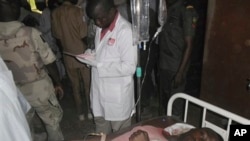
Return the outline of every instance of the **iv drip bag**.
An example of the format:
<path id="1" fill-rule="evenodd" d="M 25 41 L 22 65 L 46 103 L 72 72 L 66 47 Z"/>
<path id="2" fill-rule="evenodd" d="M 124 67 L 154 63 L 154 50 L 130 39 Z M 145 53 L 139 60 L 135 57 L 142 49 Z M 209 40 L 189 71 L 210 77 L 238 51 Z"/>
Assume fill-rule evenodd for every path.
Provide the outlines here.
<path id="1" fill-rule="evenodd" d="M 132 20 L 133 38 L 133 42 L 135 46 L 141 42 L 145 42 L 149 40 L 149 0 L 130 0 L 131 4 L 131 14 Z"/>
<path id="2" fill-rule="evenodd" d="M 163 26 L 166 20 L 167 16 L 167 9 L 166 0 L 161 0 L 159 1 L 158 16 L 158 21 L 161 27 Z"/>
<path id="3" fill-rule="evenodd" d="M 153 37 L 154 40 L 159 34 L 161 32 L 164 25 L 166 21 L 167 17 L 167 9 L 166 0 L 161 0 L 159 1 L 158 14 L 158 22 L 160 25 L 160 27 L 158 27 L 156 32 Z"/>

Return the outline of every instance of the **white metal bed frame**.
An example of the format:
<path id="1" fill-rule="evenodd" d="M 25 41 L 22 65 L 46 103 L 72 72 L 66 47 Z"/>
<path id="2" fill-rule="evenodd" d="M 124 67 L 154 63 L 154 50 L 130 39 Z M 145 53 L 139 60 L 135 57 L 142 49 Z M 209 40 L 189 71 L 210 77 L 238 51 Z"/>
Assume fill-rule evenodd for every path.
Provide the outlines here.
<path id="1" fill-rule="evenodd" d="M 249 124 L 250 124 L 250 120 L 240 116 L 234 113 L 228 111 L 216 106 L 204 101 L 191 96 L 184 93 L 175 93 L 170 99 L 168 103 L 167 115 L 170 116 L 172 116 L 172 106 L 175 100 L 178 99 L 184 99 L 185 101 L 184 121 L 185 122 L 187 122 L 188 108 L 190 103 L 196 104 L 197 105 L 203 109 L 202 111 L 202 115 L 201 126 L 203 127 L 207 127 L 212 129 L 222 136 L 222 137 L 224 141 L 228 141 L 229 139 L 230 126 L 234 120 L 234 122 L 244 125 Z M 206 119 L 206 115 L 208 112 L 209 111 L 213 112 L 224 118 L 228 119 L 227 126 L 227 127 L 228 128 L 224 129 L 213 123 L 212 123 Z"/>

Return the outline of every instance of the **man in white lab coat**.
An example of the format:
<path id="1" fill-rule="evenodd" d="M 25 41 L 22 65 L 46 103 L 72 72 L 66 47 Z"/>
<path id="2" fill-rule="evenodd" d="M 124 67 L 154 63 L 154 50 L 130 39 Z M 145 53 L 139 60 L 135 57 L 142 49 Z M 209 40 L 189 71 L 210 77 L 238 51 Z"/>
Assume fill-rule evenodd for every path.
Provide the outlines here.
<path id="1" fill-rule="evenodd" d="M 90 65 L 92 66 L 91 87 L 91 107 L 93 111 L 96 128 L 96 132 L 110 133 L 131 125 L 131 116 L 134 111 L 134 82 L 133 77 L 136 69 L 137 61 L 137 47 L 133 45 L 131 24 L 122 17 L 115 7 L 113 0 L 91 0 L 87 2 L 86 10 L 89 17 L 92 18 L 97 26 L 95 40 L 95 53 L 91 52 L 87 50 L 85 53 L 91 55 L 88 60 Z"/>

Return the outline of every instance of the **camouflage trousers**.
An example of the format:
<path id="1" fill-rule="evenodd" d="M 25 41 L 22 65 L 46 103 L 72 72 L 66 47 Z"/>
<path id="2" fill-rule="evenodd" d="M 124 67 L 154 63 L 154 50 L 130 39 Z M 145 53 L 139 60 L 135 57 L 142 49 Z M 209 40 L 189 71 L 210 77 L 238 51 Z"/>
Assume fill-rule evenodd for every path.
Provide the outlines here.
<path id="1" fill-rule="evenodd" d="M 60 126 L 60 122 L 62 118 L 63 112 L 56 97 L 54 90 L 53 84 L 49 76 L 46 76 L 46 77 L 40 80 L 30 83 L 22 85 L 17 85 L 27 100 L 30 104 L 33 112 L 28 112 L 27 119 L 30 122 L 34 115 L 34 112 L 38 113 L 37 114 L 41 119 L 44 124 L 47 131 L 48 137 L 48 141 L 59 141 L 64 140 L 64 138 L 62 134 Z"/>

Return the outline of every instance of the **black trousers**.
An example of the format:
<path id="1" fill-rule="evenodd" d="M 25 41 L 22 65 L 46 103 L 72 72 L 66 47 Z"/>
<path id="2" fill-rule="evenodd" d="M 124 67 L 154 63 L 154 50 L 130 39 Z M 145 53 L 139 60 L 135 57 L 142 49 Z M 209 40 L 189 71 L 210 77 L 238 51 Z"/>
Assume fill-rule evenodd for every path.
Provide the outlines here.
<path id="1" fill-rule="evenodd" d="M 185 88 L 185 82 L 182 83 L 179 87 L 175 88 L 172 87 L 172 85 L 174 78 L 176 74 L 176 72 L 168 70 L 160 69 L 159 70 L 159 106 L 159 114 L 162 115 L 166 115 L 167 109 L 167 105 L 170 98 L 170 97 L 176 93 L 180 92 L 184 92 Z M 184 104 L 183 102 L 178 100 L 178 101 L 175 102 L 173 108 L 173 113 L 176 114 L 178 115 L 176 116 L 181 116 L 181 113 L 183 109 Z M 186 73 L 185 74 L 186 76 Z"/>

